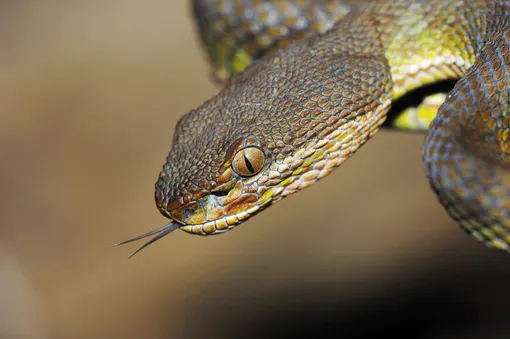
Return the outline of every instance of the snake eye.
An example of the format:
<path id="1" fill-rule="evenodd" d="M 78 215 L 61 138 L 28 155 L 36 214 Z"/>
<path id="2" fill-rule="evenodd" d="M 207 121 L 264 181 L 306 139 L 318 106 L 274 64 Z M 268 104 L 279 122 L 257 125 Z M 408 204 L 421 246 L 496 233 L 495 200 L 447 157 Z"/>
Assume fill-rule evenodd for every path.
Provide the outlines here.
<path id="1" fill-rule="evenodd" d="M 265 156 L 263 152 L 257 147 L 247 147 L 238 151 L 235 155 L 232 163 L 232 167 L 235 172 L 239 175 L 243 177 L 249 177 L 254 175 L 258 173 L 263 167 L 265 160 Z"/>

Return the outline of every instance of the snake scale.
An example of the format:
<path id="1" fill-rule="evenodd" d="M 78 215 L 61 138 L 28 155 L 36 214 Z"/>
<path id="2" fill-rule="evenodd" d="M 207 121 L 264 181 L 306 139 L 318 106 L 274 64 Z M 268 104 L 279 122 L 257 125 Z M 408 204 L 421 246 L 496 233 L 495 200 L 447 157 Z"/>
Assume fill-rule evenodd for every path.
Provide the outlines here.
<path id="1" fill-rule="evenodd" d="M 285 197 L 312 185 L 329 174 L 351 156 L 383 126 L 392 105 L 405 95 L 421 87 L 449 79 L 456 81 L 455 85 L 420 123 L 413 125 L 408 112 L 392 127 L 427 130 L 422 155 L 426 176 L 439 201 L 460 227 L 486 246 L 510 252 L 510 113 L 510 1 L 482 0 L 403 0 L 362 2 L 329 0 L 193 0 L 193 10 L 200 35 L 217 80 L 224 84 L 219 93 L 182 117 L 176 127 L 171 150 L 156 183 L 155 198 L 158 210 L 172 221 L 161 228 L 118 244 L 122 244 L 154 235 L 140 250 L 178 228 L 192 234 L 211 235 L 228 231 Z"/>

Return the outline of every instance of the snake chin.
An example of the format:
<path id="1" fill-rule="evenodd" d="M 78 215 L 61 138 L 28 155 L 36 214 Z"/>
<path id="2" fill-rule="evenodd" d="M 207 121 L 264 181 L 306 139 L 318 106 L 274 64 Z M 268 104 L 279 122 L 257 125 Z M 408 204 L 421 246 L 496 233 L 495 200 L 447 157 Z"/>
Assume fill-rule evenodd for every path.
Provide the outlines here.
<path id="1" fill-rule="evenodd" d="M 271 204 L 272 199 L 268 199 L 261 205 L 255 195 L 250 193 L 238 194 L 234 191 L 231 191 L 226 194 L 219 195 L 211 194 L 199 201 L 200 209 L 186 221 L 186 225 L 180 227 L 180 229 L 191 234 L 206 236 L 207 235 L 217 235 L 228 231 L 239 225 Z M 195 220 L 205 220 L 204 222 L 194 223 Z"/>
<path id="2" fill-rule="evenodd" d="M 259 212 L 260 208 L 259 206 L 254 206 L 254 207 L 236 214 L 223 217 L 216 220 L 208 221 L 205 223 L 197 225 L 191 225 L 181 226 L 180 229 L 188 233 L 192 234 L 205 236 L 208 235 L 215 235 L 227 232 L 243 222 L 258 212 Z"/>

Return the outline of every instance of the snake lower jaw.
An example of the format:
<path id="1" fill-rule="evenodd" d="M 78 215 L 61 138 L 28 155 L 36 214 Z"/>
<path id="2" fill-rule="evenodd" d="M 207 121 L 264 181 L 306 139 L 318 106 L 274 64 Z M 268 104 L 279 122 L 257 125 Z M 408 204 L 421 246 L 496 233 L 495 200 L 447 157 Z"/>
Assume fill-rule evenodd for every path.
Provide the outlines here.
<path id="1" fill-rule="evenodd" d="M 191 234 L 204 236 L 221 234 L 233 229 L 270 205 L 273 199 L 269 199 L 260 204 L 254 204 L 234 214 L 226 215 L 214 220 L 210 220 L 201 224 L 189 224 L 184 226 L 180 226 L 180 229 Z"/>

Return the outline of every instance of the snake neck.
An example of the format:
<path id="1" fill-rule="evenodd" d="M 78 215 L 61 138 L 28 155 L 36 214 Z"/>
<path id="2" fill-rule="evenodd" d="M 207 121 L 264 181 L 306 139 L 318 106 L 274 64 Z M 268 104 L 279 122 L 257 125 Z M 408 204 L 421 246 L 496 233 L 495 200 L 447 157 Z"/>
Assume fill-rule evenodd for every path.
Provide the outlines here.
<path id="1" fill-rule="evenodd" d="M 499 27 L 504 15 L 500 1 L 416 1 L 401 0 L 401 1 L 369 2 L 363 10 L 372 12 L 378 23 L 381 39 L 390 68 L 393 88 L 392 92 L 393 102 L 418 89 L 430 85 L 436 85 L 445 81 L 460 79 L 473 64 L 482 41 L 492 27 Z M 435 94 L 426 96 L 422 102 L 414 106 L 409 107 L 392 118 L 388 125 L 394 128 L 409 130 L 427 130 L 435 116 L 439 107 L 446 98 L 446 93 L 453 85 L 438 86 L 430 92 Z"/>

